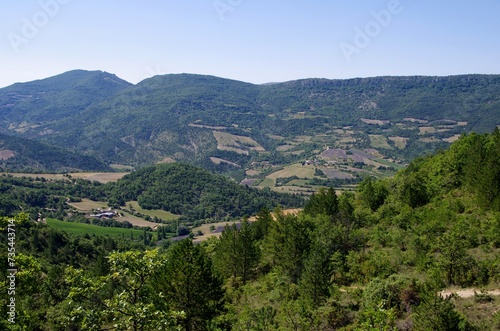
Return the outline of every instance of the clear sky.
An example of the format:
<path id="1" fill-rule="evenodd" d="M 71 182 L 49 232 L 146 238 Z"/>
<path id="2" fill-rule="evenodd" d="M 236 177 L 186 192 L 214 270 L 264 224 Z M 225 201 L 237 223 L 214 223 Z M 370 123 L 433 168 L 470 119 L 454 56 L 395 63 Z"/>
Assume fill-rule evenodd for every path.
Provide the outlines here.
<path id="1" fill-rule="evenodd" d="M 99 70 L 107 71 L 133 83 L 157 74 L 178 73 L 207 74 L 254 83 L 277 82 L 309 77 L 344 78 L 390 75 L 449 75 L 469 73 L 500 74 L 500 0 L 432 0 L 164 0 L 2 0 L 0 4 L 0 87 L 19 82 L 43 78 L 74 69 Z"/>

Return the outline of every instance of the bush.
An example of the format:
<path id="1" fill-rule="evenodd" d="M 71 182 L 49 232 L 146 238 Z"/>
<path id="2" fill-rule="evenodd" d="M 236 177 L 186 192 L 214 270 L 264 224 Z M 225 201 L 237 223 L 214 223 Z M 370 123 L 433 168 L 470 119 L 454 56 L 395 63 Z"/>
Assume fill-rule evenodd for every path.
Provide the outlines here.
<path id="1" fill-rule="evenodd" d="M 180 236 L 184 236 L 189 234 L 190 232 L 190 231 L 187 227 L 183 226 L 179 226 L 177 229 L 177 235 Z"/>

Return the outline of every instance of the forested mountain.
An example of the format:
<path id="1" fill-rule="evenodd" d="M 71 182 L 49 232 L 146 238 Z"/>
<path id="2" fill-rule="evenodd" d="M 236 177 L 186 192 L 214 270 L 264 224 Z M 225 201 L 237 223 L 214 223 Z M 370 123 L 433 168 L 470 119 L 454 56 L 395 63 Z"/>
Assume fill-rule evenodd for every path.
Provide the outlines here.
<path id="1" fill-rule="evenodd" d="M 112 171 L 109 165 L 92 156 L 85 155 L 58 147 L 45 144 L 38 141 L 7 135 L 0 133 L 0 171 L 55 172 L 86 171 Z"/>
<path id="2" fill-rule="evenodd" d="M 59 121 L 77 114 L 93 103 L 104 100 L 113 96 L 119 91 L 133 85 L 120 79 L 114 75 L 99 71 L 74 70 L 53 77 L 26 83 L 19 83 L 0 89 L 0 121 L 3 127 L 21 133 L 34 130 L 39 134 L 50 134 L 54 132 L 46 124 Z M 42 126 L 47 130 L 35 130 Z"/>
<path id="3" fill-rule="evenodd" d="M 214 237 L 197 245 L 189 239 L 161 248 L 148 247 L 125 239 L 70 236 L 35 223 L 22 213 L 12 220 L 1 218 L 2 235 L 0 254 L 7 261 L 10 238 L 8 228 L 14 228 L 17 237 L 16 326 L 45 330 L 63 329 L 80 330 L 124 329 L 163 330 L 416 330 L 495 330 L 500 327 L 499 298 L 496 294 L 500 283 L 500 129 L 492 133 L 464 135 L 448 149 L 416 160 L 394 177 L 381 180 L 365 179 L 355 191 L 338 195 L 333 188 L 325 188 L 310 197 L 302 212 L 295 216 L 276 209 L 273 217 L 266 208 L 259 212 L 254 223 L 243 220 L 240 226 L 228 226 L 219 238 Z M 192 187 L 199 193 L 206 174 L 201 169 L 192 173 L 193 181 L 175 177 L 193 169 L 177 164 L 146 168 L 109 187 L 113 195 L 121 190 L 134 196 L 149 195 L 149 203 L 162 203 L 142 185 L 161 190 Z M 443 288 L 473 287 L 478 290 L 469 298 L 440 294 Z M 2 315 L 7 316 L 9 295 L 3 291 Z M 0 270 L 5 288 L 9 270 Z M 94 191 L 104 195 L 106 186 L 96 185 Z M 88 183 L 79 192 L 92 191 L 94 184 Z M 194 198 L 189 191 L 182 191 L 188 200 Z M 162 178 L 166 183 L 155 182 L 154 177 Z M 0 325 L 5 328 L 9 325 L 4 318 Z"/>
<path id="4" fill-rule="evenodd" d="M 364 149 L 375 148 L 384 156 L 398 159 L 405 162 L 417 156 L 448 145 L 459 133 L 472 131 L 483 132 L 490 131 L 499 123 L 500 98 L 497 92 L 500 87 L 500 75 L 468 75 L 445 77 L 383 77 L 341 80 L 309 79 L 274 84 L 256 85 L 209 76 L 184 74 L 155 76 L 133 86 L 108 73 L 75 71 L 40 81 L 14 85 L 0 90 L 0 129 L 90 154 L 117 163 L 136 165 L 150 164 L 168 158 L 196 163 L 211 168 L 248 167 L 252 160 L 286 163 L 314 158 L 327 146 Z M 209 157 L 215 157 L 225 161 L 216 163 Z"/>

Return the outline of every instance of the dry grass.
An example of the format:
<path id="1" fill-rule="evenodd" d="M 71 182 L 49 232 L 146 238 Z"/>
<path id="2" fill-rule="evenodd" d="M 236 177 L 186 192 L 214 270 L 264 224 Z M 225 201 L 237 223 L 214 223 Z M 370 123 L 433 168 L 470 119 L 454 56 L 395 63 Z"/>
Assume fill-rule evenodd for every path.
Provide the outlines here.
<path id="1" fill-rule="evenodd" d="M 296 176 L 300 178 L 307 178 L 312 179 L 314 176 L 314 166 L 309 166 L 294 165 L 286 167 L 284 169 L 274 172 L 266 177 L 274 180 L 277 178 L 282 178 Z"/>
<path id="2" fill-rule="evenodd" d="M 47 180 L 59 180 L 68 179 L 62 174 L 41 174 L 23 173 L 1 173 L 3 174 L 10 175 L 17 178 L 25 177 L 34 178 L 43 178 Z"/>
<path id="3" fill-rule="evenodd" d="M 419 133 L 420 135 L 431 134 L 436 132 L 436 129 L 433 127 L 419 127 Z"/>
<path id="4" fill-rule="evenodd" d="M 233 151 L 240 154 L 248 154 L 248 151 L 251 150 L 260 152 L 264 152 L 265 150 L 259 143 L 252 139 L 248 137 L 234 135 L 226 132 L 213 131 L 213 135 L 217 141 L 217 148 L 220 150 L 224 150 Z"/>
<path id="5" fill-rule="evenodd" d="M 196 242 L 202 242 L 206 240 L 211 237 L 219 237 L 221 234 L 221 232 L 211 233 L 210 229 L 212 226 L 216 228 L 221 227 L 225 227 L 226 225 L 230 226 L 235 223 L 239 223 L 242 221 L 229 221 L 231 222 L 226 222 L 208 223 L 192 229 L 192 232 L 196 234 L 200 230 L 203 234 L 203 235 L 195 237 L 193 241 Z M 281 211 L 286 215 L 292 214 L 297 215 L 302 209 L 286 209 Z M 249 222 L 254 222 L 257 220 L 255 216 L 253 216 L 248 219 Z M 275 219 L 275 214 L 271 211 L 271 216 Z"/>
<path id="6" fill-rule="evenodd" d="M 460 134 L 456 134 L 456 135 L 446 138 L 444 138 L 441 140 L 448 142 L 448 143 L 452 143 L 458 140 L 461 136 Z"/>
<path id="7" fill-rule="evenodd" d="M 286 138 L 283 137 L 278 135 L 268 134 L 267 136 L 272 139 L 278 140 L 282 140 Z"/>
<path id="8" fill-rule="evenodd" d="M 255 176 L 259 175 L 262 171 L 257 170 L 253 169 L 251 170 L 246 170 L 246 172 L 245 172 L 247 176 Z"/>
<path id="9" fill-rule="evenodd" d="M 77 209 L 78 210 L 85 212 L 89 212 L 96 209 L 104 209 L 108 208 L 107 202 L 99 201 L 93 201 L 89 199 L 82 199 L 82 201 L 81 202 L 77 202 L 69 203 L 67 204 Z"/>
<path id="10" fill-rule="evenodd" d="M 459 297 L 454 300 L 457 310 L 466 316 L 469 321 L 478 326 L 480 330 L 500 330 L 500 321 L 494 319 L 494 314 L 500 312 L 500 297 L 493 295 L 490 302 L 476 302 L 476 299 L 473 294 L 472 297 L 464 298 Z"/>
<path id="11" fill-rule="evenodd" d="M 240 168 L 240 165 L 237 164 L 230 161 L 215 157 L 210 157 L 211 161 L 215 164 L 220 165 L 218 164 L 224 163 Z"/>
<path id="12" fill-rule="evenodd" d="M 198 227 L 192 229 L 192 232 L 196 234 L 199 230 L 200 231 L 204 234 L 201 236 L 196 236 L 193 241 L 196 242 L 200 242 L 205 241 L 210 237 L 219 237 L 221 234 L 221 232 L 214 233 L 210 232 L 210 228 L 213 226 L 216 228 L 220 226 L 224 226 L 228 225 L 230 226 L 235 223 L 239 223 L 236 221 L 232 221 L 234 222 L 223 222 L 204 224 Z"/>
<path id="13" fill-rule="evenodd" d="M 126 203 L 126 207 L 132 206 L 133 209 L 138 212 L 152 217 L 157 217 L 164 220 L 175 220 L 181 217 L 182 216 L 178 215 L 162 210 L 150 210 L 144 209 L 139 205 L 137 201 L 130 201 Z"/>
<path id="14" fill-rule="evenodd" d="M 129 173 L 69 173 L 68 175 L 74 178 L 87 180 L 92 181 L 97 181 L 101 183 L 113 182 L 119 179 Z M 68 179 L 68 177 L 62 174 L 43 174 L 21 173 L 5 173 L 13 176 L 18 178 L 20 177 L 43 178 L 47 180 L 61 180 Z"/>
<path id="15" fill-rule="evenodd" d="M 262 188 L 267 187 L 271 188 L 275 186 L 275 180 L 271 178 L 266 178 L 257 186 Z"/>
<path id="16" fill-rule="evenodd" d="M 311 142 L 309 141 L 311 141 L 313 137 L 311 136 L 297 136 L 294 140 L 299 143 Z"/>
<path id="17" fill-rule="evenodd" d="M 362 117 L 361 121 L 367 124 L 376 125 L 383 125 L 388 124 L 391 122 L 387 120 L 381 120 L 363 119 Z"/>
<path id="18" fill-rule="evenodd" d="M 410 138 L 405 138 L 396 136 L 394 137 L 389 137 L 389 141 L 390 140 L 394 143 L 397 148 L 402 149 L 406 148 L 407 143 L 409 139 Z"/>
<path id="19" fill-rule="evenodd" d="M 152 229 L 156 229 L 157 227 L 163 225 L 161 224 L 147 221 L 143 219 L 133 215 L 127 213 L 122 211 L 119 212 L 124 215 L 123 216 L 116 219 L 118 221 L 126 221 L 130 222 L 133 226 L 146 227 L 151 227 Z"/>
<path id="20" fill-rule="evenodd" d="M 371 141 L 371 145 L 374 149 L 375 148 L 392 149 L 392 147 L 388 144 L 387 139 L 385 136 L 381 135 L 369 135 L 370 141 Z"/>
<path id="21" fill-rule="evenodd" d="M 117 164 L 110 164 L 110 167 L 114 169 L 122 171 L 123 170 L 128 171 L 132 171 L 134 168 L 132 166 Z"/>
<path id="22" fill-rule="evenodd" d="M 277 151 L 287 151 L 292 149 L 296 147 L 292 145 L 281 145 L 276 148 Z"/>
<path id="23" fill-rule="evenodd" d="M 197 124 L 191 123 L 192 124 L 188 124 L 188 126 L 193 127 L 200 128 L 204 128 L 216 130 L 223 130 L 227 129 L 227 127 L 221 126 L 213 126 Z"/>
<path id="24" fill-rule="evenodd" d="M 412 118 L 404 118 L 403 121 L 406 121 L 414 123 L 419 123 L 424 124 L 429 122 L 427 120 Z"/>
<path id="25" fill-rule="evenodd" d="M 70 176 L 74 178 L 78 178 L 87 180 L 92 181 L 96 181 L 102 183 L 114 182 L 120 179 L 129 173 L 71 173 Z"/>
<path id="26" fill-rule="evenodd" d="M 165 157 L 165 158 L 158 162 L 156 163 L 160 164 L 164 164 L 175 163 L 176 161 L 176 160 L 170 157 Z"/>
<path id="27" fill-rule="evenodd" d="M 9 150 L 1 150 L 0 153 L 0 160 L 7 160 L 15 156 L 15 153 L 13 151 Z"/>
<path id="28" fill-rule="evenodd" d="M 440 140 L 434 137 L 430 137 L 428 138 L 421 138 L 418 140 L 426 143 L 430 143 L 437 142 Z"/>

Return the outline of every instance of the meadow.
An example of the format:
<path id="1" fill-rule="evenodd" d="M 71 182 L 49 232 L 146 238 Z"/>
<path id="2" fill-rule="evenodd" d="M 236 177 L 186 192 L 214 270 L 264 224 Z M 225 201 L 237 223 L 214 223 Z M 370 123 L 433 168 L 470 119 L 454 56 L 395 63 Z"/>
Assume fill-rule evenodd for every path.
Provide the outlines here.
<path id="1" fill-rule="evenodd" d="M 52 228 L 62 230 L 71 234 L 86 235 L 84 234 L 102 236 L 119 237 L 136 238 L 143 234 L 143 231 L 134 229 L 119 228 L 113 227 L 105 227 L 89 224 L 82 223 L 68 222 L 52 219 L 47 219 L 47 225 Z"/>

